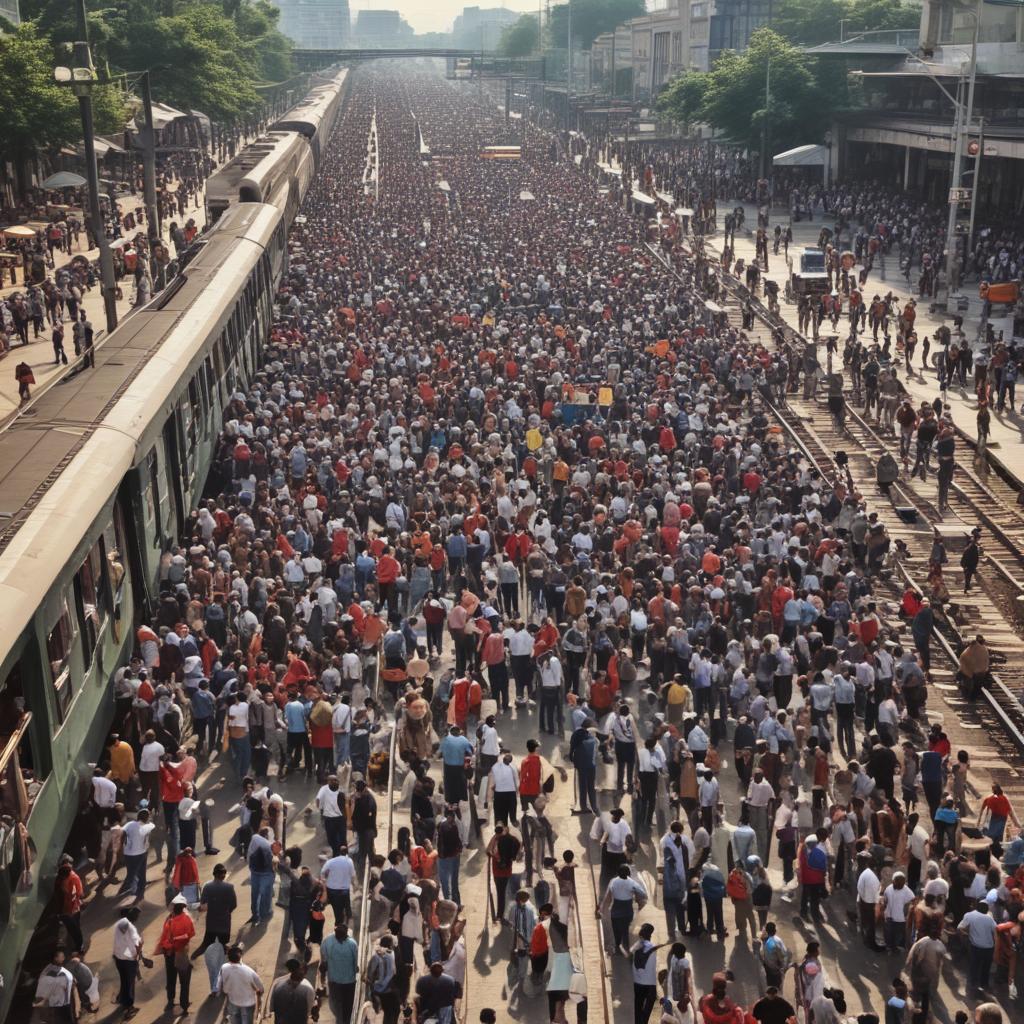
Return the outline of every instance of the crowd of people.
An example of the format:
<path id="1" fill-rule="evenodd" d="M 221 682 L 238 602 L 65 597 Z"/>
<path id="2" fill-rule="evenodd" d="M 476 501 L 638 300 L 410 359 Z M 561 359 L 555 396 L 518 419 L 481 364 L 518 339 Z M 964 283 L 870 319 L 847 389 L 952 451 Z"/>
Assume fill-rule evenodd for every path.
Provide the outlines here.
<path id="1" fill-rule="evenodd" d="M 601 975 L 582 943 L 576 875 L 595 851 L 609 951 L 627 957 L 612 983 L 632 979 L 636 1022 L 757 1022 L 928 1021 L 950 950 L 963 951 L 977 1024 L 1001 1024 L 1001 1010 L 980 995 L 1014 980 L 1024 911 L 1024 846 L 1013 807 L 997 785 L 982 800 L 967 756 L 926 720 L 930 667 L 914 628 L 887 611 L 886 527 L 843 478 L 824 479 L 791 449 L 759 399 L 758 381 L 789 373 L 785 356 L 704 310 L 701 267 L 681 257 L 675 274 L 642 247 L 643 224 L 604 196 L 558 140 L 524 122 L 521 160 L 480 159 L 500 127 L 491 109 L 431 73 L 361 70 L 289 243 L 290 258 L 262 371 L 230 400 L 210 486 L 181 544 L 166 555 L 160 602 L 116 682 L 117 716 L 79 832 L 96 873 L 89 901 L 120 900 L 112 941 L 122 1009 L 134 1016 L 139 970 L 161 957 L 169 1007 L 191 1008 L 197 959 L 233 1024 L 249 1024 L 265 1008 L 281 1024 L 305 1024 L 325 1001 L 339 1024 L 367 1017 L 452 1023 L 466 989 L 468 921 L 501 920 L 508 1001 L 546 994 L 550 1021 L 583 1023 Z M 57 877 L 63 938 L 37 994 L 65 1020 L 96 1002 L 82 922 L 83 876 L 73 855 Z M 842 990 L 840 966 L 813 932 L 791 953 L 791 910 L 804 922 L 856 934 L 893 983 L 877 1003 Z M 591 838 L 575 850 L 551 815 L 562 794 L 558 763 L 573 769 L 573 804 Z M 746 980 L 707 966 L 731 930 L 749 951 Z M 465 898 L 463 867 L 477 846 L 486 854 L 486 908 Z M 284 963 L 257 970 L 250 951 L 270 925 L 282 930 Z M 365 146 L 374 122 L 379 189 L 364 188 Z M 144 928 L 139 913 L 168 896 L 167 917 Z M 419 160 L 419 132 L 443 158 L 443 170 Z M 146 878 L 154 853 L 164 869 L 166 892 Z M 245 876 L 251 889 L 244 927 L 237 888 Z M 214 834 L 227 797 L 232 827 Z"/>

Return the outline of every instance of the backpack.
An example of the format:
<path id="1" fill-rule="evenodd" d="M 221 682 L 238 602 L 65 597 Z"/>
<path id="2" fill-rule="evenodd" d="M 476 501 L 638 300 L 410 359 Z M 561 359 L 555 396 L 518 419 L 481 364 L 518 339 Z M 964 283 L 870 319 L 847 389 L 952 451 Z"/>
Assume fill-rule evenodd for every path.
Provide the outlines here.
<path id="1" fill-rule="evenodd" d="M 750 897 L 748 884 L 743 871 L 738 868 L 734 868 L 729 874 L 726 886 L 726 892 L 731 899 L 744 900 Z"/>
<path id="2" fill-rule="evenodd" d="M 633 967 L 637 970 L 644 970 L 649 959 L 655 950 L 655 946 L 651 945 L 647 949 L 642 946 L 635 950 L 633 954 Z"/>

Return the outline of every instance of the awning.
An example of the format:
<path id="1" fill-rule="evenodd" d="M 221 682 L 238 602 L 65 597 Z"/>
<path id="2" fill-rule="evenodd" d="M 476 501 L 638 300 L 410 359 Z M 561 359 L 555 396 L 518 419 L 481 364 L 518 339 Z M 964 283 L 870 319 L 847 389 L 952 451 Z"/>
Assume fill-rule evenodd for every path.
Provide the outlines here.
<path id="1" fill-rule="evenodd" d="M 56 189 L 81 187 L 87 184 L 86 179 L 75 173 L 68 171 L 60 171 L 51 175 L 41 183 L 41 187 L 47 189 Z"/>
<path id="2" fill-rule="evenodd" d="M 690 217 L 694 215 L 694 209 L 687 207 L 677 207 L 674 211 L 675 215 L 683 217 Z"/>
<path id="3" fill-rule="evenodd" d="M 438 188 L 442 191 L 447 193 L 451 190 L 450 185 L 446 180 L 438 181 Z"/>
<path id="4" fill-rule="evenodd" d="M 188 116 L 184 113 L 163 103 L 155 102 L 152 104 L 153 114 L 153 122 L 155 130 L 159 130 L 165 127 L 173 121 Z"/>
<path id="5" fill-rule="evenodd" d="M 658 199 L 671 206 L 674 202 L 674 196 L 660 191 L 656 191 L 655 194 Z"/>
<path id="6" fill-rule="evenodd" d="M 706 300 L 704 304 L 706 310 L 715 315 L 725 313 L 724 309 L 716 303 L 710 300 Z"/>
<path id="7" fill-rule="evenodd" d="M 644 205 L 655 205 L 656 201 L 654 198 L 642 192 L 636 191 L 631 194 L 632 199 Z"/>
<path id="8" fill-rule="evenodd" d="M 825 166 L 828 161 L 828 148 L 823 145 L 810 144 L 797 147 L 774 156 L 773 164 L 777 166 Z"/>
<path id="9" fill-rule="evenodd" d="M 535 200 L 535 196 L 530 191 L 524 190 L 519 193 L 519 199 L 522 201 L 531 201 Z"/>

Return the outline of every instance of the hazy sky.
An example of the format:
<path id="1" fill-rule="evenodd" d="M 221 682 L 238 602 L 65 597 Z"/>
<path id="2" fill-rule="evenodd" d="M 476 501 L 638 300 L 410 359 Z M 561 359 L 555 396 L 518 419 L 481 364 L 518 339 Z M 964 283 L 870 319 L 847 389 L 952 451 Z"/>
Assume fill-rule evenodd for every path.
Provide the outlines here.
<path id="1" fill-rule="evenodd" d="M 465 0 L 349 0 L 354 23 L 356 13 L 361 9 L 397 9 L 417 32 L 436 31 L 449 31 L 454 20 L 462 11 L 465 6 L 473 6 L 474 2 Z M 485 8 L 502 6 L 512 10 L 535 12 L 538 8 L 537 0 L 476 0 L 475 5 Z"/>

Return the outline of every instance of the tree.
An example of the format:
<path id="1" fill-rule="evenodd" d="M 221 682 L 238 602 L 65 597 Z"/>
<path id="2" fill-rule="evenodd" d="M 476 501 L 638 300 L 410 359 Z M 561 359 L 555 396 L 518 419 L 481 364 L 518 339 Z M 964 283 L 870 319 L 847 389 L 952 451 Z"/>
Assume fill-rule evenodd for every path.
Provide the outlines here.
<path id="1" fill-rule="evenodd" d="M 539 29 L 537 16 L 530 14 L 523 14 L 513 23 L 505 27 L 502 32 L 498 47 L 500 53 L 504 56 L 512 58 L 526 57 L 532 53 L 537 47 L 539 36 Z"/>
<path id="2" fill-rule="evenodd" d="M 840 21 L 845 22 L 845 36 L 864 30 L 868 31 L 915 28 L 920 22 L 920 8 L 899 0 L 778 0 L 774 8 L 772 27 L 790 41 L 807 47 L 837 40 Z"/>
<path id="3" fill-rule="evenodd" d="M 278 11 L 269 0 L 106 0 L 89 12 L 90 39 L 95 62 L 102 75 L 153 69 L 153 89 L 159 98 L 175 106 L 200 109 L 219 120 L 228 120 L 254 113 L 261 104 L 255 86 L 287 79 L 291 74 L 291 45 L 278 29 Z M 56 45 L 73 43 L 76 33 L 74 7 L 66 0 L 23 0 L 22 9 Z"/>
<path id="4" fill-rule="evenodd" d="M 644 0 L 572 0 L 572 40 L 574 49 L 589 49 L 595 38 L 603 33 L 608 32 L 631 19 L 643 15 L 647 9 Z M 568 25 L 569 3 L 563 3 L 551 8 L 548 29 L 550 45 L 559 48 L 568 48 Z"/>
<path id="5" fill-rule="evenodd" d="M 660 95 L 657 101 L 657 109 L 682 124 L 688 125 L 701 119 L 704 101 L 709 88 L 710 72 L 691 72 L 677 76 Z"/>
<path id="6" fill-rule="evenodd" d="M 798 144 L 817 141 L 826 126 L 820 112 L 837 107 L 837 94 L 822 88 L 818 63 L 771 29 L 761 28 L 752 35 L 747 51 L 724 51 L 709 72 L 681 76 L 669 85 L 660 108 L 683 122 L 704 121 L 720 131 L 729 139 L 756 150 L 761 148 L 762 130 L 766 122 L 772 150 L 779 151 Z"/>
<path id="7" fill-rule="evenodd" d="M 20 168 L 24 160 L 42 150 L 52 150 L 81 140 L 82 133 L 78 102 L 70 89 L 55 83 L 53 71 L 58 62 L 53 45 L 32 23 L 25 23 L 9 34 L 0 36 L 0 125 L 0 159 L 10 161 Z M 123 128 L 126 107 L 118 89 L 108 86 L 94 89 L 93 101 L 96 130 L 100 133 L 117 131 Z"/>

